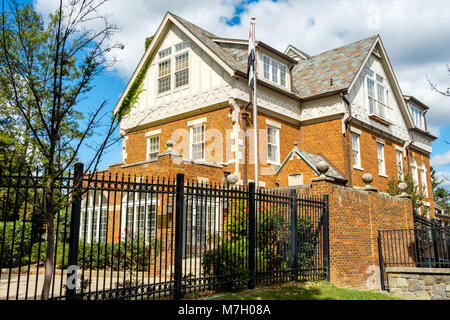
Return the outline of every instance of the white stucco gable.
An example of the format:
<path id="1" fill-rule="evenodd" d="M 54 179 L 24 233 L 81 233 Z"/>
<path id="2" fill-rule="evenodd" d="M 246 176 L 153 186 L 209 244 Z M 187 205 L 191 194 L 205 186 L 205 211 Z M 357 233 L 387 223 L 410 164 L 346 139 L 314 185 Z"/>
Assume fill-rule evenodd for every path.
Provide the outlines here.
<path id="1" fill-rule="evenodd" d="M 405 142 L 413 140 L 408 130 L 414 127 L 401 91 L 389 60 L 379 37 L 376 43 L 354 80 L 349 90 L 348 95 L 351 105 L 352 117 L 358 120 L 363 124 L 370 126 L 397 138 Z M 368 77 L 375 80 L 373 91 L 376 98 L 378 94 L 378 84 L 384 87 L 384 93 L 385 105 L 382 117 L 376 116 L 377 111 L 370 110 L 368 87 Z M 382 81 L 377 83 L 377 78 Z M 385 122 L 380 118 L 384 118 Z"/>

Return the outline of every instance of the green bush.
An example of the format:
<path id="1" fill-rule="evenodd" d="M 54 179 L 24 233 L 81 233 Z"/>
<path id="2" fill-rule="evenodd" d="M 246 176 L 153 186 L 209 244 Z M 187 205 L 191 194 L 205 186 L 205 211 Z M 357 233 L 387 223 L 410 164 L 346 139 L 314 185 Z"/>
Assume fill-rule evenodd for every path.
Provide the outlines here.
<path id="1" fill-rule="evenodd" d="M 24 222 L 23 220 L 18 220 L 14 222 L 0 222 L 0 254 L 3 254 L 0 258 L 0 266 L 10 268 L 19 266 L 20 264 L 24 264 L 28 262 L 29 253 L 32 246 L 32 224 L 28 222 Z"/>
<path id="2" fill-rule="evenodd" d="M 225 281 L 219 278 L 218 282 L 222 280 L 221 284 L 214 286 L 214 290 L 236 290 L 246 285 L 250 279 L 250 272 L 248 268 L 248 253 L 247 238 L 242 239 L 233 241 L 234 240 L 223 239 L 219 245 L 213 249 L 206 251 L 204 254 L 202 262 L 204 275 L 210 277 L 218 276 L 222 277 L 225 276 Z M 256 261 L 263 261 L 264 259 L 261 255 L 258 249 L 256 249 Z"/>

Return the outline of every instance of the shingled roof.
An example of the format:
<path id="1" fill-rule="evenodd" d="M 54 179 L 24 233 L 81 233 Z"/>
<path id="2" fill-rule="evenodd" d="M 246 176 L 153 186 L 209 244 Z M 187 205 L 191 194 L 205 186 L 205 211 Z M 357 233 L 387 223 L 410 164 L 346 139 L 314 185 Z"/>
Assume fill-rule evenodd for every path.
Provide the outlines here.
<path id="1" fill-rule="evenodd" d="M 320 154 L 315 154 L 301 150 L 296 146 L 295 146 L 286 158 L 278 169 L 276 175 L 280 173 L 285 165 L 292 156 L 296 155 L 302 159 L 318 176 L 319 172 L 317 169 L 319 162 L 324 161 L 329 164 L 329 169 L 325 175 L 340 181 L 346 181 L 345 176 L 326 158 Z"/>
<path id="2" fill-rule="evenodd" d="M 217 38 L 215 35 L 203 29 L 180 17 L 172 13 L 169 13 L 177 20 L 187 29 L 200 41 L 217 55 L 230 67 L 234 69 L 243 72 L 247 72 L 246 67 L 235 59 L 226 51 L 222 49 L 223 48 L 211 39 Z"/>
<path id="3" fill-rule="evenodd" d="M 301 61 L 292 69 L 293 85 L 297 90 L 301 98 L 305 98 L 339 90 L 347 89 L 351 84 L 360 69 L 370 50 L 373 46 L 378 36 L 372 36 L 372 37 L 355 42 L 320 54 Z"/>

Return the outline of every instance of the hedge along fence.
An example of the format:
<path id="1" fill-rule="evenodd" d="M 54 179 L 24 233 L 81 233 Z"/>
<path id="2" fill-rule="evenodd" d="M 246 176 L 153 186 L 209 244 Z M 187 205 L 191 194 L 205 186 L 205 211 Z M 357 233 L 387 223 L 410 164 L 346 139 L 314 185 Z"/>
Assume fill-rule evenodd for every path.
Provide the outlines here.
<path id="1" fill-rule="evenodd" d="M 235 290 L 247 286 L 250 276 L 250 271 L 248 267 L 249 221 L 249 211 L 245 202 L 238 203 L 232 206 L 238 209 L 230 216 L 225 216 L 224 220 L 227 237 L 216 237 L 219 245 L 205 252 L 202 261 L 204 275 L 208 277 L 232 277 L 234 281 L 224 282 L 212 287 L 216 290 Z M 257 263 L 257 273 L 260 273 L 260 277 L 271 282 L 285 282 L 286 276 L 277 276 L 273 277 L 267 274 L 283 271 L 291 271 L 292 261 L 292 254 L 290 250 L 292 245 L 291 228 L 291 216 L 286 204 L 280 208 L 263 202 L 256 219 L 256 236 L 255 259 Z M 297 215 L 296 233 L 297 261 L 298 273 L 301 277 L 301 270 L 311 270 L 315 263 L 314 259 L 320 239 L 311 219 L 307 216 Z"/>
<path id="2" fill-rule="evenodd" d="M 85 268 L 108 268 L 115 271 L 124 270 L 131 270 L 138 271 L 145 270 L 149 265 L 159 254 L 161 250 L 160 243 L 157 239 L 144 240 L 143 236 L 137 233 L 133 233 L 127 232 L 126 236 L 120 242 L 110 243 L 85 243 L 82 239 L 79 245 L 78 266 Z M 0 267 L 5 268 L 11 268 L 44 262 L 47 245 L 47 242 L 33 235 L 33 226 L 31 222 L 23 222 L 23 220 L 18 220 L 0 224 L 0 238 L 1 236 L 0 249 L 1 256 L 0 263 Z M 57 269 L 65 269 L 68 265 L 69 242 L 64 243 L 58 242 L 55 252 L 55 265 Z"/>

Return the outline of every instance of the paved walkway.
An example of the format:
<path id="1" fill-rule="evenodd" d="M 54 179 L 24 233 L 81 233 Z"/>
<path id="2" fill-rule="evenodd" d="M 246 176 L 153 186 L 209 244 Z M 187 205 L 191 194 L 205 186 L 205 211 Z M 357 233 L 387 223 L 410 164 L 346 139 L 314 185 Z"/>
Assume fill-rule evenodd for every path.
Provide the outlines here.
<path id="1" fill-rule="evenodd" d="M 28 266 L 22 267 L 19 275 L 19 268 L 7 269 L 2 269 L 0 277 L 0 300 L 29 300 L 40 299 L 44 278 L 44 267 L 40 266 L 38 271 L 37 265 L 32 265 L 28 275 Z M 161 278 L 155 277 L 153 273 L 139 271 L 130 272 L 106 270 L 106 275 L 104 269 L 100 269 L 97 274 L 97 270 L 84 270 L 84 278 L 88 278 L 91 280 L 90 285 L 91 292 L 112 289 L 123 286 L 124 278 L 128 285 L 131 278 L 135 286 L 136 280 L 141 284 L 156 284 L 160 282 L 170 281 L 171 277 L 171 270 L 169 269 L 165 274 L 162 270 Z M 58 297 L 65 294 L 65 286 L 67 278 L 67 274 L 65 270 L 56 269 L 54 279 L 50 292 L 50 296 Z M 200 259 L 186 260 L 186 271 L 185 264 L 183 260 L 183 273 L 194 275 L 194 265 L 196 270 L 195 275 L 197 277 L 201 275 Z M 84 290 L 89 291 L 89 286 Z M 159 274 L 159 269 L 157 269 L 157 274 Z M 80 270 L 80 276 L 82 275 Z"/>

